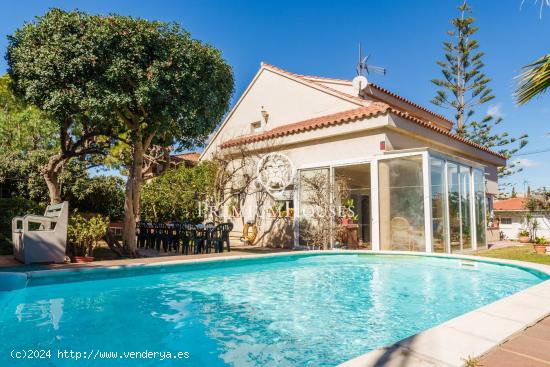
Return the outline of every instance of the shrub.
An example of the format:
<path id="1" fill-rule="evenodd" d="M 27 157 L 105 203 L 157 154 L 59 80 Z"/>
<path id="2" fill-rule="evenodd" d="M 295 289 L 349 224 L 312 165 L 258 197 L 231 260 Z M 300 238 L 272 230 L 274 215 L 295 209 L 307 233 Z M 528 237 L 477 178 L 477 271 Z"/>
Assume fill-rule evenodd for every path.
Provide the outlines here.
<path id="1" fill-rule="evenodd" d="M 524 229 L 523 229 L 519 231 L 518 234 L 521 237 L 526 237 L 530 235 L 529 231 Z"/>
<path id="2" fill-rule="evenodd" d="M 547 243 L 547 241 L 545 237 L 536 237 L 535 239 L 535 243 L 538 245 L 546 245 Z"/>
<path id="3" fill-rule="evenodd" d="M 107 232 L 109 224 L 109 219 L 104 217 L 94 216 L 88 219 L 84 218 L 82 215 L 75 213 L 70 218 L 68 230 L 68 240 L 67 253 L 70 257 L 79 256 L 93 256 L 93 251 L 99 241 Z"/>
<path id="4" fill-rule="evenodd" d="M 194 222 L 202 220 L 202 216 L 199 209 L 199 203 L 206 201 L 213 189 L 216 166 L 210 162 L 204 162 L 194 167 L 186 167 L 182 166 L 175 169 L 169 170 L 142 187 L 141 203 L 142 215 L 142 220 L 153 221 L 183 221 L 185 220 Z"/>
<path id="5" fill-rule="evenodd" d="M 75 180 L 71 186 L 65 189 L 66 193 L 66 197 L 69 201 L 72 208 L 82 213 L 93 213 L 108 217 L 111 219 L 122 219 L 124 210 L 124 179 L 114 176 L 101 176 L 89 177 L 87 173 L 82 178 Z"/>

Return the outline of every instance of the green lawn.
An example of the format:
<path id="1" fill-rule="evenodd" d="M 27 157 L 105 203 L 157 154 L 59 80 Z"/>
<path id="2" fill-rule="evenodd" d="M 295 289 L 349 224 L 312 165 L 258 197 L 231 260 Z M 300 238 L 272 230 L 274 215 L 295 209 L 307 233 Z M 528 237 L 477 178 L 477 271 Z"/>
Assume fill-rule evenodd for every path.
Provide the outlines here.
<path id="1" fill-rule="evenodd" d="M 514 260 L 531 262 L 545 264 L 550 266 L 550 255 L 544 255 L 536 254 L 531 244 L 525 246 L 519 246 L 488 250 L 477 251 L 473 255 L 488 257 Z"/>

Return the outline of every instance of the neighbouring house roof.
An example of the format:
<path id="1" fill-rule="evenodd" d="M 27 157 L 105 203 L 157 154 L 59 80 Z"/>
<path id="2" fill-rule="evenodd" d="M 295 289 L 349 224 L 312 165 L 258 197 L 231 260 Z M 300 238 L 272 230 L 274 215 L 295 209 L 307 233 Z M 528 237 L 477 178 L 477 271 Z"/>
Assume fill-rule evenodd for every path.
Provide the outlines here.
<path id="1" fill-rule="evenodd" d="M 176 167 L 182 164 L 186 167 L 192 167 L 196 165 L 199 161 L 200 153 L 194 152 L 187 152 L 189 153 L 174 154 L 170 155 L 170 167 Z M 142 175 L 146 180 L 150 179 L 159 175 L 164 171 L 163 165 L 155 163 L 151 165 L 147 171 Z"/>
<path id="2" fill-rule="evenodd" d="M 171 159 L 176 162 L 186 161 L 191 162 L 198 162 L 200 155 L 200 153 L 194 152 L 189 152 L 187 153 L 177 154 L 171 155 Z"/>
<path id="3" fill-rule="evenodd" d="M 524 206 L 527 200 L 526 198 L 522 198 L 516 197 L 517 198 L 512 198 L 501 200 L 495 200 L 493 206 L 494 211 L 525 211 Z"/>
<path id="4" fill-rule="evenodd" d="M 435 113 L 407 99 L 374 84 L 369 84 L 374 90 L 398 100 L 411 108 L 398 107 L 367 92 L 372 99 L 379 100 L 374 102 L 330 87 L 322 82 L 329 82 L 350 85 L 352 81 L 337 79 L 296 74 L 263 62 L 261 67 L 287 76 L 316 88 L 324 90 L 329 93 L 355 103 L 358 107 L 349 110 L 300 121 L 290 121 L 282 126 L 270 130 L 255 134 L 246 135 L 231 139 L 221 144 L 220 148 L 226 148 L 305 132 L 352 122 L 385 114 L 392 113 L 438 133 L 476 148 L 501 158 L 506 159 L 504 155 L 493 151 L 481 145 L 463 138 L 456 134 L 452 133 L 450 129 L 453 123 L 441 115 Z M 437 119 L 439 123 L 418 116 L 418 109 Z"/>

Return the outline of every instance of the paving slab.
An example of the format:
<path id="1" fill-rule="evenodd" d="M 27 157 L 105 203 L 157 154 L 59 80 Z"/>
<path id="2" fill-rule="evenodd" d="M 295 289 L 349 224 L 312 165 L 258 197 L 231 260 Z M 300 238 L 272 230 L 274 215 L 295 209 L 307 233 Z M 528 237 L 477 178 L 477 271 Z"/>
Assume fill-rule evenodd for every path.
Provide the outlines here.
<path id="1" fill-rule="evenodd" d="M 547 326 L 541 323 L 539 323 L 525 331 L 525 335 L 535 338 L 537 338 L 541 340 L 550 341 L 550 326 Z"/>
<path id="2" fill-rule="evenodd" d="M 442 366 L 440 362 L 428 360 L 416 355 L 408 349 L 395 346 L 382 348 L 365 355 L 356 358 L 343 363 L 337 367 L 401 367 L 405 366 L 426 367 L 440 367 Z"/>
<path id="3" fill-rule="evenodd" d="M 550 341 L 544 340 L 537 338 L 528 336 L 523 334 L 503 344 L 501 348 L 509 351 L 518 353 L 539 359 L 543 361 L 550 361 Z"/>
<path id="4" fill-rule="evenodd" d="M 480 365 L 484 367 L 546 367 L 550 366 L 550 364 L 543 361 L 541 361 L 500 348 L 497 348 L 483 358 Z"/>
<path id="5" fill-rule="evenodd" d="M 525 328 L 524 323 L 482 312 L 474 311 L 450 320 L 440 325 L 452 328 L 467 334 L 471 334 L 475 336 L 493 341 L 499 344 L 503 342 L 509 338 L 509 336 L 521 331 Z"/>
<path id="6" fill-rule="evenodd" d="M 481 355 L 494 346 L 495 343 L 487 339 L 479 337 L 448 327 L 440 325 L 401 341 L 397 343 L 400 347 L 406 348 L 418 355 L 423 356 L 428 360 L 433 360 L 438 361 L 440 365 L 457 366 L 463 366 L 465 357 Z M 411 363 L 406 366 L 413 366 Z"/>

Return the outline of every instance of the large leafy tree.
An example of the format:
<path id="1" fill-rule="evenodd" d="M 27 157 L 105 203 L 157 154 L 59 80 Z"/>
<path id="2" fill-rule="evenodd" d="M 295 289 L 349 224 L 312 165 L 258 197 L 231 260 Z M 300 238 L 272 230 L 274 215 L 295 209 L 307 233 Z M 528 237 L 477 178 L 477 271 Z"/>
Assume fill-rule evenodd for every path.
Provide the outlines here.
<path id="1" fill-rule="evenodd" d="M 109 139 L 113 134 L 114 119 L 103 92 L 104 75 L 106 71 L 105 56 L 109 51 L 109 44 L 104 39 L 105 26 L 102 28 L 98 18 L 89 16 L 80 12 L 67 12 L 57 9 L 52 9 L 43 16 L 25 24 L 9 37 L 8 51 L 6 56 L 9 68 L 8 72 L 13 82 L 13 88 L 26 102 L 37 106 L 55 122 L 59 140 L 58 149 L 50 157 L 41 170 L 49 191 L 50 202 L 55 203 L 62 201 L 59 177 L 67 163 L 74 157 L 84 161 L 104 153 L 109 144 Z"/>
<path id="2" fill-rule="evenodd" d="M 101 150 L 105 137 L 112 137 L 125 146 L 128 153 L 126 164 L 127 181 L 125 191 L 123 244 L 130 255 L 136 254 L 135 225 L 140 217 L 140 195 L 147 152 L 154 146 L 163 147 L 175 145 L 179 148 L 187 148 L 202 144 L 227 110 L 233 87 L 233 78 L 230 66 L 225 62 L 217 49 L 193 39 L 176 24 L 149 21 L 125 16 L 93 16 L 78 12 L 70 12 L 54 9 L 33 23 L 26 24 L 10 38 L 8 57 L 11 75 L 16 85 L 29 100 L 48 112 L 60 123 L 62 140 L 61 157 L 96 153 Z M 75 138 L 67 138 L 67 132 Z"/>
<path id="3" fill-rule="evenodd" d="M 480 119 L 476 119 L 476 108 L 494 99 L 494 95 L 488 85 L 491 80 L 483 71 L 484 64 L 482 60 L 484 53 L 479 50 L 479 43 L 471 37 L 478 31 L 478 27 L 474 26 L 475 18 L 472 17 L 470 7 L 465 0 L 462 5 L 458 7 L 459 16 L 451 20 L 452 30 L 448 32 L 450 40 L 444 42 L 444 61 L 438 61 L 443 77 L 433 79 L 432 83 L 440 88 L 431 102 L 437 106 L 454 111 L 457 124 L 455 132 L 462 137 L 499 152 L 509 159 L 527 144 L 527 134 L 523 134 L 518 137 L 513 137 L 507 132 L 498 132 L 498 128 L 503 122 L 502 117 L 488 114 Z M 499 177 L 505 177 L 522 170 L 516 163 L 509 161 L 507 166 L 499 168 Z"/>
<path id="4" fill-rule="evenodd" d="M 120 139 L 129 149 L 130 158 L 127 165 L 127 175 L 123 240 L 125 247 L 130 254 L 135 254 L 135 226 L 140 217 L 140 199 L 146 154 L 154 145 L 162 147 L 176 145 L 181 149 L 203 144 L 208 135 L 216 126 L 227 109 L 233 89 L 233 78 L 230 66 L 223 60 L 219 51 L 192 38 L 176 24 L 169 24 L 122 16 L 102 18 L 110 38 L 109 67 L 107 71 L 108 86 L 105 91 L 111 108 L 115 112 L 121 127 Z"/>

